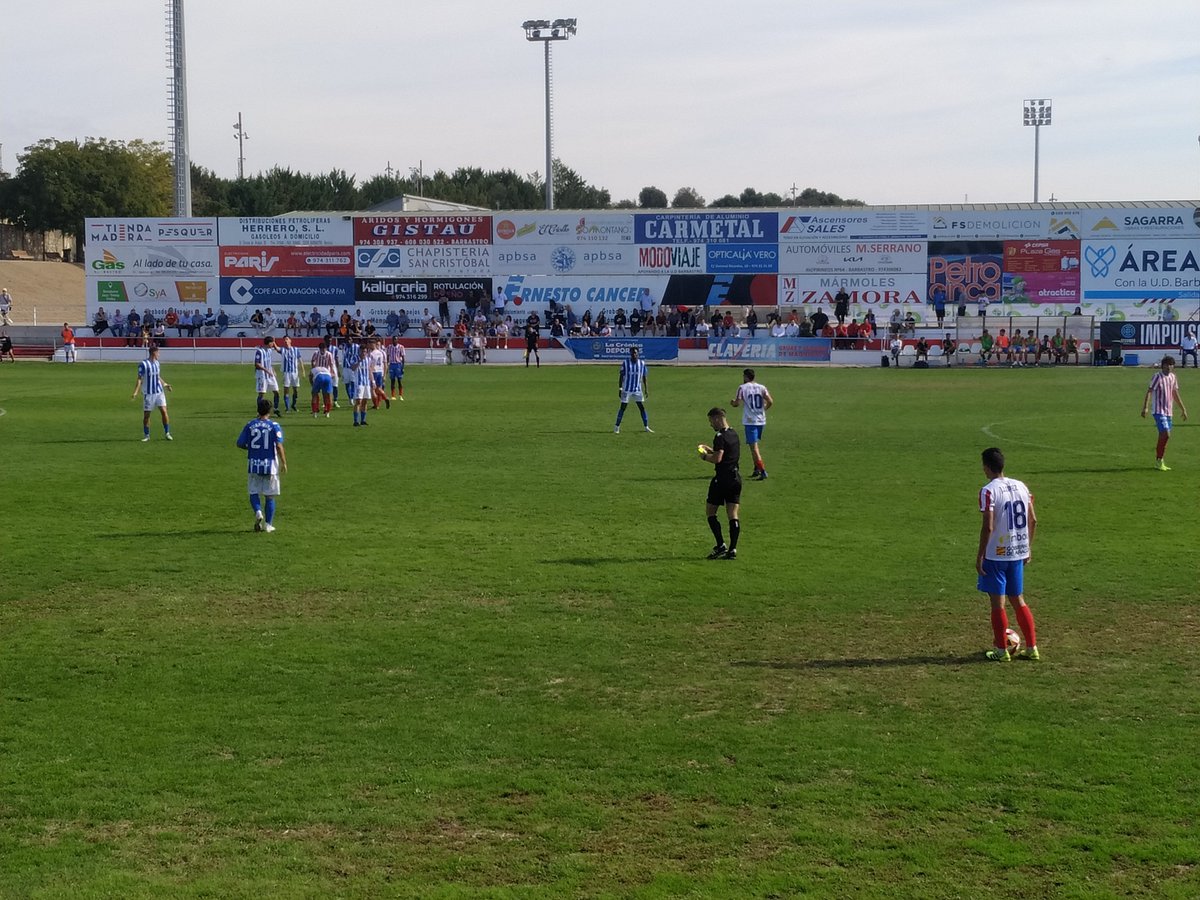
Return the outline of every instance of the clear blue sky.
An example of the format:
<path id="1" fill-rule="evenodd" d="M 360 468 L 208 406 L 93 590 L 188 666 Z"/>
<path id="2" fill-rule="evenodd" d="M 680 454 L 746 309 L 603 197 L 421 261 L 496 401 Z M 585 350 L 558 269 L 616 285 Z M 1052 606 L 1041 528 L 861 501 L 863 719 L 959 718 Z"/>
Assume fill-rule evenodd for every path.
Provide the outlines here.
<path id="1" fill-rule="evenodd" d="M 875 203 L 1015 202 L 1032 200 L 1033 129 L 1022 127 L 1023 98 L 1053 98 L 1054 123 L 1041 131 L 1041 200 L 1200 199 L 1200 1 L 1026 0 L 755 2 L 592 0 L 443 0 L 187 0 L 186 13 L 192 161 L 228 176 L 236 174 L 237 149 L 232 124 L 244 114 L 248 173 L 278 164 L 307 172 L 343 168 L 363 179 L 393 166 L 512 168 L 524 174 L 544 168 L 542 45 L 528 44 L 519 25 L 527 18 L 578 17 L 579 35 L 555 47 L 556 156 L 618 199 L 635 197 L 642 186 L 694 187 L 709 200 L 748 187 L 781 193 L 810 186 Z M 162 0 L 61 0 L 52 4 L 7 4 L 0 33 L 0 137 L 5 171 L 13 172 L 19 150 L 39 138 L 167 139 L 164 19 Z"/>

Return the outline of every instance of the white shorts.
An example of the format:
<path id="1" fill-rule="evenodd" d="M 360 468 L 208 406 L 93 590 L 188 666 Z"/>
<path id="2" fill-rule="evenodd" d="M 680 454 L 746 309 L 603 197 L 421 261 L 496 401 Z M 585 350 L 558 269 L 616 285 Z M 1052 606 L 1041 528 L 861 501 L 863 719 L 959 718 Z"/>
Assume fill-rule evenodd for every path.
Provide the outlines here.
<path id="1" fill-rule="evenodd" d="M 269 496 L 278 496 L 280 493 L 280 485 L 278 475 L 270 475 L 248 474 L 248 491 L 250 495 L 261 494 Z"/>
<path id="2" fill-rule="evenodd" d="M 353 399 L 360 400 L 368 400 L 372 399 L 374 386 L 373 382 L 367 382 L 356 381 L 348 383 L 348 388 L 353 392 Z"/>
<path id="3" fill-rule="evenodd" d="M 346 385 L 348 393 L 353 391 L 353 386 L 355 382 L 356 376 L 355 370 L 343 367 L 342 374 L 342 382 Z"/>
<path id="4" fill-rule="evenodd" d="M 256 370 L 256 389 L 257 393 L 261 393 L 274 392 L 279 390 L 277 378 L 273 372 L 267 373 Z"/>
<path id="5" fill-rule="evenodd" d="M 620 402 L 623 403 L 633 402 L 640 403 L 644 402 L 644 397 L 642 392 L 638 392 L 620 391 Z"/>
<path id="6" fill-rule="evenodd" d="M 157 407 L 165 409 L 167 405 L 165 393 L 160 391 L 156 393 L 144 395 L 144 412 L 149 412 Z"/>
<path id="7" fill-rule="evenodd" d="M 290 387 L 299 387 L 299 378 L 298 373 L 290 372 L 283 375 L 283 383 L 285 388 Z"/>

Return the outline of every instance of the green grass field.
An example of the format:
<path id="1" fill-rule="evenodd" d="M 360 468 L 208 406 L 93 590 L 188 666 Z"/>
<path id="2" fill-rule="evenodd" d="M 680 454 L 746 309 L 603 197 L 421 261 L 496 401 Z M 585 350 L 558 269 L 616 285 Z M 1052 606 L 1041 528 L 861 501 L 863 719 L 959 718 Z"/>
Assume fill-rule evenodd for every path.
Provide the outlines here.
<path id="1" fill-rule="evenodd" d="M 1196 550 L 1200 430 L 1179 421 L 1164 474 L 1152 470 L 1155 428 L 1137 415 L 1150 370 L 763 370 L 776 401 L 763 445 L 771 480 L 744 486 L 740 560 L 711 562 L 702 502 L 711 467 L 695 459 L 695 443 L 711 439 L 704 411 L 732 397 L 739 369 L 651 368 L 651 436 L 630 409 L 623 435 L 613 435 L 616 368 L 409 368 L 408 400 L 353 430 L 345 408 L 332 419 L 284 418 L 289 464 L 273 535 L 253 534 L 237 432 L 253 414 L 250 368 L 166 364 L 175 441 L 143 444 L 130 364 L 0 366 L 3 528 L 0 537 L 0 896 L 7 897 L 848 897 L 1195 897 L 1200 894 L 1200 672 Z M 1038 498 L 1040 528 L 1027 580 L 1043 661 L 1000 665 L 981 661 L 990 640 L 986 598 L 974 591 L 980 449 L 997 443 Z M 1180 372 L 1182 396 L 1200 414 L 1200 378 Z"/>

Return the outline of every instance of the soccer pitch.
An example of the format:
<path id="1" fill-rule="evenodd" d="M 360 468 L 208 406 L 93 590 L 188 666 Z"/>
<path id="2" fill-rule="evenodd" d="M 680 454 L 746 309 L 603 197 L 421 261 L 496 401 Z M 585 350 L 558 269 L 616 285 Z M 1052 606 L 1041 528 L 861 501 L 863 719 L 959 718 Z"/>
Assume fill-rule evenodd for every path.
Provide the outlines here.
<path id="1" fill-rule="evenodd" d="M 352 429 L 346 401 L 331 420 L 284 416 L 288 461 L 273 534 L 256 534 L 245 492 L 246 459 L 233 442 L 254 411 L 251 368 L 165 363 L 174 438 L 165 442 L 155 414 L 144 445 L 132 364 L 0 366 L 4 524 L 0 547 L 0 895 L 20 897 L 629 896 L 1196 897 L 1200 892 L 1196 518 L 1199 431 L 1178 419 L 1165 473 L 1152 470 L 1155 428 L 1137 415 L 1152 370 L 758 370 L 775 399 L 762 445 L 770 480 L 744 484 L 738 561 L 712 561 L 703 502 L 712 467 L 695 458 L 711 405 L 729 406 L 741 369 L 650 367 L 649 435 L 632 406 L 615 436 L 616 367 L 409 367 L 405 401 Z M 980 449 L 997 444 L 1036 496 L 1040 524 L 1025 589 L 1038 624 L 1041 663 L 984 663 L 990 636 L 986 598 L 975 591 Z M 1181 370 L 1181 395 L 1200 416 L 1199 379 Z"/>

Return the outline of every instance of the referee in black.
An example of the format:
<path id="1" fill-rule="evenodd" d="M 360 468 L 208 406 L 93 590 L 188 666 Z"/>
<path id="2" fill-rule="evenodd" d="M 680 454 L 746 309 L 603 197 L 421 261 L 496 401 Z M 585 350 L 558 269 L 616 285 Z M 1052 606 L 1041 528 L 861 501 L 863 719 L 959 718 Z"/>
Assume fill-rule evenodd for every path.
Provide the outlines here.
<path id="1" fill-rule="evenodd" d="M 531 313 L 526 322 L 524 329 L 526 344 L 525 359 L 525 366 L 528 367 L 531 355 L 536 359 L 536 367 L 540 368 L 540 354 L 538 349 L 540 321 L 536 313 Z"/>
<path id="2" fill-rule="evenodd" d="M 737 432 L 729 425 L 724 408 L 714 407 L 708 411 L 708 420 L 715 433 L 712 446 L 702 445 L 702 459 L 715 465 L 715 473 L 709 484 L 706 509 L 708 524 L 716 540 L 716 544 L 707 559 L 736 559 L 736 550 L 740 534 L 739 508 L 742 483 L 739 470 L 740 444 Z M 717 513 L 721 505 L 725 505 L 729 526 L 730 538 L 728 547 L 725 543 Z"/>

